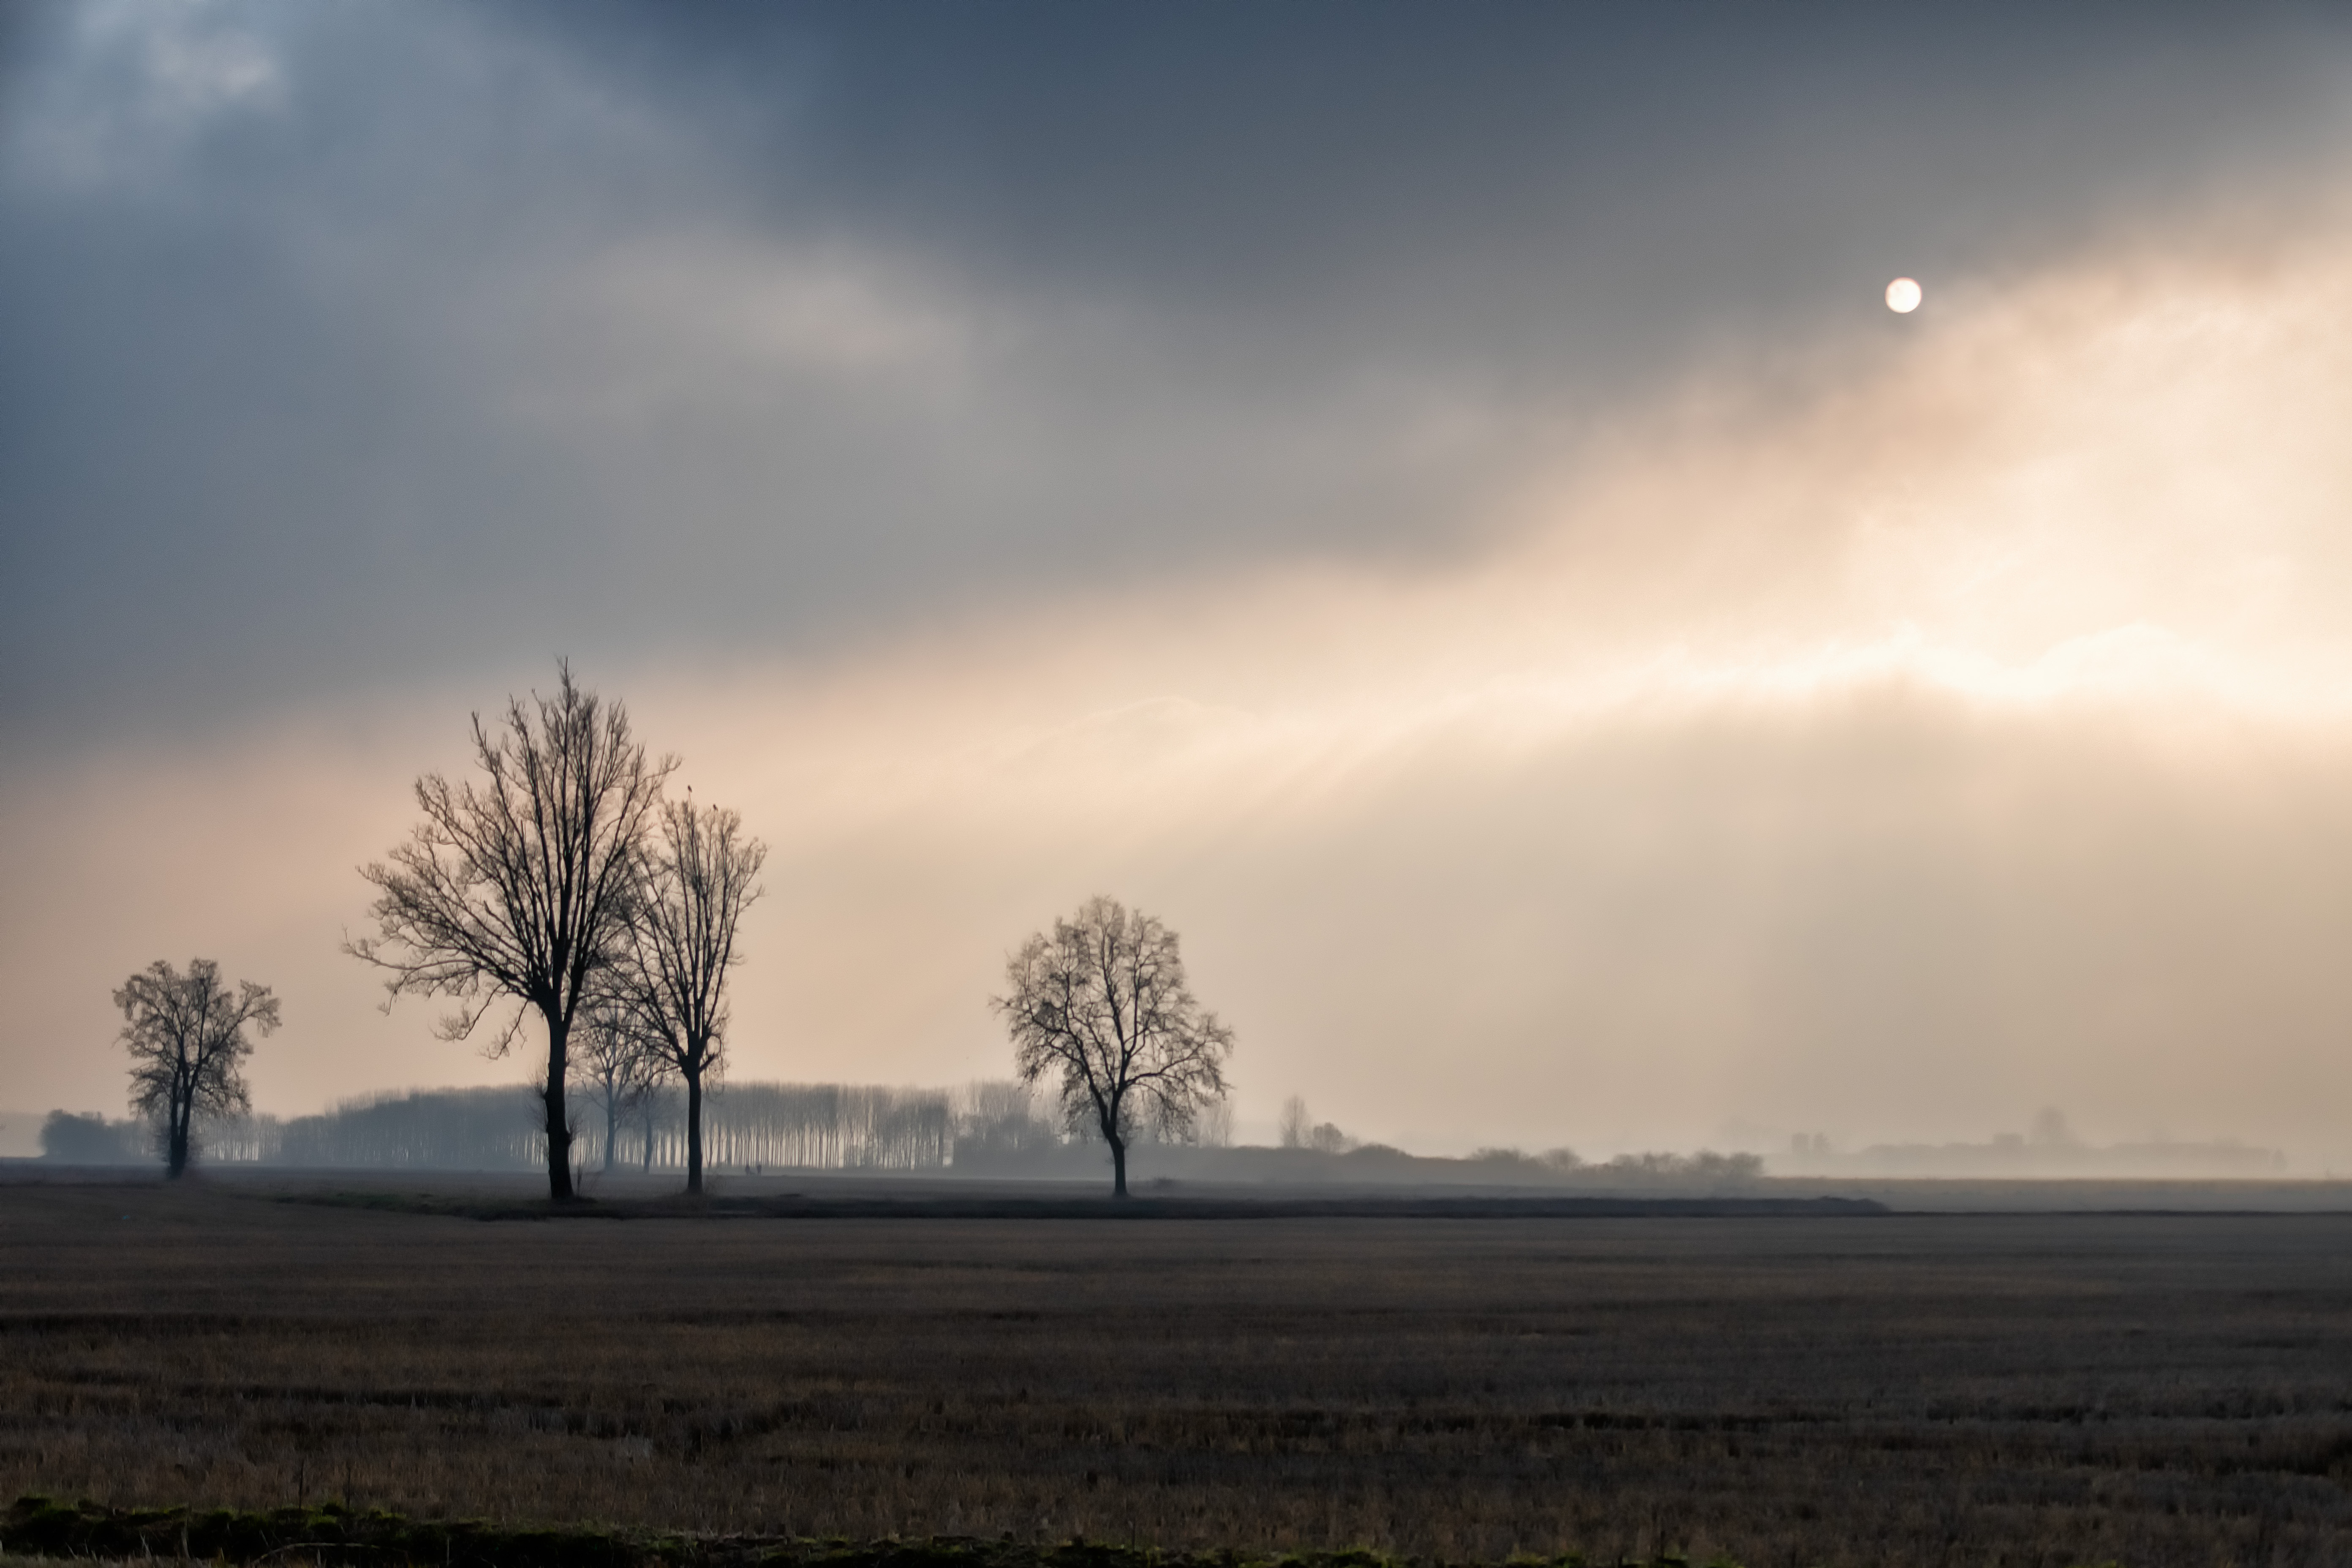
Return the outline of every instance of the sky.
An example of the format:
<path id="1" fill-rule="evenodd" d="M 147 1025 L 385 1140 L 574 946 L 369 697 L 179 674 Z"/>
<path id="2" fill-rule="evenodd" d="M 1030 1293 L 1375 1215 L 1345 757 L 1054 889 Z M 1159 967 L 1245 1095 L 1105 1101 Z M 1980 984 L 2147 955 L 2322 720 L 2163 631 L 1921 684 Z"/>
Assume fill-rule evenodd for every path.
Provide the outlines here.
<path id="1" fill-rule="evenodd" d="M 207 957 L 278 991 L 287 1022 L 250 1065 L 257 1105 L 287 1115 L 383 1089 L 521 1080 L 338 951 L 367 927 L 362 866 L 403 838 L 420 773 L 466 769 L 467 721 L 572 668 L 772 849 L 736 983 L 732 1071 L 743 1078 L 946 1085 L 1006 1075 L 1011 1051 L 987 1005 L 1014 945 L 1101 891 L 1179 931 L 1196 993 L 1234 1027 L 1239 1130 L 1264 1138 L 1291 1093 L 1351 1132 L 1437 1153 L 1496 1142 L 1583 1152 L 1983 1138 L 2056 1106 L 2092 1140 L 2233 1137 L 2285 1149 L 2299 1171 L 2352 1167 L 2352 20 L 2326 6 L 1184 5 L 86 4 L 0 11 L 0 1108 L 122 1110 L 112 988 L 156 958 Z M 1925 287 L 1916 313 L 1884 305 L 1897 275 Z"/>

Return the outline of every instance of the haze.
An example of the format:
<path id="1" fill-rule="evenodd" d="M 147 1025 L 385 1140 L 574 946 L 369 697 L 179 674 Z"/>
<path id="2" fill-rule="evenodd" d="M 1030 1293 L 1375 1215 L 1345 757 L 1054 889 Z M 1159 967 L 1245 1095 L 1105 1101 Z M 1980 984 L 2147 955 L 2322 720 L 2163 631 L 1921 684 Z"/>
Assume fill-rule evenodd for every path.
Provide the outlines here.
<path id="1" fill-rule="evenodd" d="M 288 1025 L 252 1061 L 257 1104 L 285 1114 L 377 1088 L 511 1080 L 336 951 L 369 901 L 355 869 L 403 836 L 416 773 L 464 767 L 467 716 L 573 668 L 774 847 L 735 995 L 739 1077 L 942 1085 L 1004 1074 L 1009 1053 L 985 1005 L 1009 947 L 1097 890 L 1152 910 L 1182 933 L 1196 990 L 1236 1026 L 1241 1131 L 1261 1136 L 1292 1092 L 1354 1133 L 1440 1152 L 1483 1142 L 1617 1149 L 1985 1136 L 2056 1105 L 2092 1138 L 2234 1137 L 2282 1146 L 2305 1173 L 2352 1160 L 2352 521 L 2351 32 L 2325 9 L 1201 6 L 1170 9 L 105 5 L 16 8 L 0 31 L 0 1104 L 121 1109 L 110 988 L 153 958 L 205 955 L 279 991 Z M 1927 303 L 1898 318 L 1882 291 L 1907 273 Z"/>

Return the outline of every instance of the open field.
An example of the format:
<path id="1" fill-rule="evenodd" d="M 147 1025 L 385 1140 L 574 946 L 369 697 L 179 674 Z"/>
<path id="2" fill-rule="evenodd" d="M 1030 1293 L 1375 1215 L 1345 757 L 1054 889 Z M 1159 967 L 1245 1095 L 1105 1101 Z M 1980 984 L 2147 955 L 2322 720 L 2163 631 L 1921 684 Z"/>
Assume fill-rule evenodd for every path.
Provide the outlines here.
<path id="1" fill-rule="evenodd" d="M 796 1533 L 1062 1536 L 1250 1549 L 1360 1544 L 1430 1557 L 1727 1551 L 1747 1563 L 2352 1563 L 2352 1215 L 1911 1215 L 1720 1219 L 780 1220 L 492 1223 L 271 1201 L 262 1186 L 122 1184 L 0 1186 L 0 1489 L 260 1508 L 331 1497 L 406 1512 Z"/>

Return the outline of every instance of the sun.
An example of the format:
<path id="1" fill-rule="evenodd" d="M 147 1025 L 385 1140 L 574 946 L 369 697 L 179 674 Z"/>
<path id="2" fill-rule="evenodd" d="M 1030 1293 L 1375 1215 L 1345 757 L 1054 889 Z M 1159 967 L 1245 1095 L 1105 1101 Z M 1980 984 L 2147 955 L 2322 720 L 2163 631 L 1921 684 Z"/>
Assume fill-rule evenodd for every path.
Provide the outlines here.
<path id="1" fill-rule="evenodd" d="M 1899 277 L 1887 285 L 1885 297 L 1888 309 L 1897 313 L 1907 314 L 1916 310 L 1922 301 L 1924 295 L 1921 284 L 1908 277 Z"/>

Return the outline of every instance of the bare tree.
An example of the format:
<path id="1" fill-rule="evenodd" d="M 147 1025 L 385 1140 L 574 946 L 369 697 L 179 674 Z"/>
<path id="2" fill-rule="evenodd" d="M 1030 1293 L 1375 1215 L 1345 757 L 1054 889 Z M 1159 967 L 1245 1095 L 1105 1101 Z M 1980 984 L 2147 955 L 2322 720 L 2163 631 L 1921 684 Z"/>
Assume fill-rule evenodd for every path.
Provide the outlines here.
<path id="1" fill-rule="evenodd" d="M 1279 1127 L 1280 1146 L 1286 1149 L 1301 1149 L 1308 1147 L 1313 1127 L 1311 1116 L 1302 1097 L 1294 1094 L 1284 1101 Z"/>
<path id="2" fill-rule="evenodd" d="M 1200 1108 L 1192 1131 L 1193 1141 L 1200 1146 L 1209 1148 L 1224 1148 L 1232 1146 L 1234 1132 L 1234 1110 L 1230 1099 L 1222 1098 Z"/>
<path id="3" fill-rule="evenodd" d="M 1057 1073 L 1062 1110 L 1073 1126 L 1091 1125 L 1111 1148 L 1116 1197 L 1126 1198 L 1128 1144 L 1147 1110 L 1166 1135 L 1186 1132 L 1202 1108 L 1223 1098 L 1226 1088 L 1222 1067 L 1232 1047 L 1232 1031 L 1194 1000 L 1186 984 L 1176 935 L 1155 918 L 1129 910 L 1109 898 L 1096 897 L 1046 934 L 1033 935 L 1007 962 L 1008 994 L 991 1003 L 1008 1023 L 1020 1077 L 1030 1082 Z"/>
<path id="4" fill-rule="evenodd" d="M 461 1005 L 440 1026 L 444 1038 L 464 1038 L 501 999 L 517 1002 L 516 1013 L 488 1048 L 493 1058 L 508 1051 L 532 1011 L 546 1026 L 547 1058 L 541 1086 L 551 1199 L 572 1197 L 565 1100 L 569 1038 L 576 1019 L 629 941 L 647 840 L 674 759 L 649 760 L 619 703 L 606 704 L 576 685 L 565 662 L 555 696 L 510 700 L 503 722 L 494 727 L 473 716 L 474 758 L 482 778 L 456 787 L 437 773 L 419 777 L 414 793 L 425 819 L 389 858 L 362 869 L 380 893 L 371 910 L 380 935 L 345 943 L 346 951 L 389 972 L 387 993 L 455 996 Z"/>
<path id="5" fill-rule="evenodd" d="M 609 1174 L 615 1163 L 618 1128 L 624 1119 L 638 1111 L 667 1070 L 666 1058 L 646 1037 L 636 1018 L 625 1007 L 608 1004 L 593 1008 L 581 1026 L 580 1071 L 589 1100 L 603 1113 L 604 1131 L 601 1166 Z"/>
<path id="6" fill-rule="evenodd" d="M 659 840 L 645 859 L 625 987 L 650 1046 L 686 1083 L 687 1193 L 698 1195 L 703 1190 L 702 1106 L 706 1077 L 723 1065 L 726 972 L 738 961 L 736 944 L 740 917 L 762 891 L 753 884 L 766 855 L 765 846 L 745 835 L 737 813 L 688 800 L 667 805 L 661 811 Z"/>
<path id="7" fill-rule="evenodd" d="M 252 1047 L 246 1030 L 267 1036 L 280 1025 L 280 1005 L 268 988 L 248 981 L 231 990 L 213 960 L 194 959 L 184 975 L 162 960 L 129 979 L 113 995 L 127 1020 L 121 1039 L 132 1057 L 131 1104 L 159 1125 L 170 1177 L 182 1176 L 195 1151 L 193 1128 L 197 1114 L 222 1116 L 248 1112 L 251 1105 L 240 1067 Z"/>

